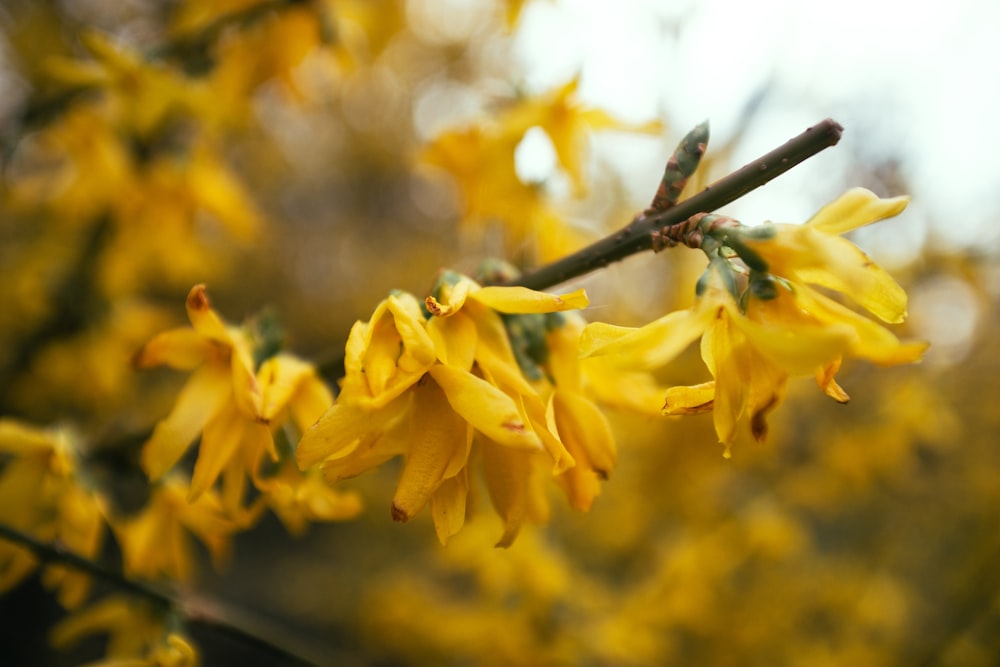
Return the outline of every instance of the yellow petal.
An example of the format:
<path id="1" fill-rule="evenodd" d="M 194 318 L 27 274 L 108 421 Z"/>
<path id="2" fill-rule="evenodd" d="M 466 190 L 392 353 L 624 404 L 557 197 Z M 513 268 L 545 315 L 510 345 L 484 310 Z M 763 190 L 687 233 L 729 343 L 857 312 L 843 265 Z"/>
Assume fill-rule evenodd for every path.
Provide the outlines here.
<path id="1" fill-rule="evenodd" d="M 791 375 L 802 376 L 812 375 L 816 369 L 847 353 L 856 335 L 848 324 L 831 320 L 824 322 L 799 317 L 800 311 L 793 296 L 785 294 L 773 300 L 764 302 L 756 312 L 763 314 L 767 308 L 769 317 L 767 323 L 761 323 L 737 313 L 731 315 L 732 326 L 741 331 L 749 339 L 752 346 Z"/>
<path id="2" fill-rule="evenodd" d="M 387 301 L 389 310 L 393 317 L 393 323 L 400 337 L 403 347 L 403 353 L 400 357 L 398 364 L 401 369 L 406 372 L 421 372 L 435 360 L 435 347 L 426 330 L 426 321 L 415 298 L 407 293 L 397 293 L 390 296 Z"/>
<path id="3" fill-rule="evenodd" d="M 465 371 L 471 371 L 478 338 L 475 323 L 463 313 L 459 312 L 450 317 L 434 317 L 427 324 L 427 332 L 433 341 L 437 354 L 438 359 L 445 364 L 450 365 Z"/>
<path id="4" fill-rule="evenodd" d="M 257 375 L 262 397 L 262 418 L 267 421 L 274 419 L 285 407 L 294 407 L 293 402 L 299 402 L 298 411 L 307 413 L 300 416 L 306 423 L 310 427 L 333 401 L 329 391 L 317 378 L 313 365 L 286 353 L 281 353 L 265 361 L 258 371 Z"/>
<path id="5" fill-rule="evenodd" d="M 262 398 L 261 389 L 256 377 L 249 340 L 242 332 L 234 330 L 229 333 L 231 344 L 231 355 L 230 364 L 234 401 L 246 416 L 252 419 L 263 419 L 262 412 Z"/>
<path id="6" fill-rule="evenodd" d="M 850 342 L 849 355 L 869 360 L 880 365 L 895 365 L 915 362 L 919 360 L 929 345 L 925 342 L 915 342 L 903 343 L 887 328 L 869 319 L 805 286 L 796 286 L 796 297 L 802 308 L 821 321 L 852 328 L 854 336 Z"/>
<path id="7" fill-rule="evenodd" d="M 550 353 L 545 364 L 555 385 L 565 390 L 572 391 L 579 391 L 581 382 L 580 341 L 583 324 L 579 317 L 548 332 L 546 336 L 546 344 Z"/>
<path id="8" fill-rule="evenodd" d="M 186 302 L 188 316 L 195 330 L 203 337 L 228 345 L 231 341 L 226 325 L 212 308 L 207 292 L 207 288 L 203 283 L 195 286 L 189 292 Z"/>
<path id="9" fill-rule="evenodd" d="M 377 423 L 379 413 L 355 406 L 339 404 L 335 404 L 328 409 L 311 428 L 304 433 L 296 448 L 296 460 L 300 469 L 304 470 L 329 457 L 334 456 L 352 444 L 372 429 L 373 423 Z"/>
<path id="10" fill-rule="evenodd" d="M 445 545 L 450 537 L 458 533 L 464 524 L 466 512 L 466 504 L 468 492 L 468 476 L 467 469 L 463 468 L 457 475 L 443 480 L 431 498 L 431 511 L 436 533 L 441 544 Z"/>
<path id="11" fill-rule="evenodd" d="M 497 443 L 516 448 L 538 449 L 542 446 L 539 437 L 524 421 L 513 400 L 496 387 L 473 375 L 449 366 L 435 365 L 428 372 L 443 390 L 452 408 L 476 429 Z"/>
<path id="12" fill-rule="evenodd" d="M 313 373 L 302 381 L 292 398 L 290 404 L 293 419 L 298 427 L 300 432 L 304 432 L 314 424 L 334 402 L 333 395 L 323 380 Z"/>
<path id="13" fill-rule="evenodd" d="M 591 468 L 601 479 L 606 479 L 614 468 L 617 457 L 615 441 L 609 422 L 602 412 L 590 401 L 581 396 L 564 391 L 556 390 L 553 398 L 554 414 L 559 436 L 580 465 L 581 453 Z"/>
<path id="14" fill-rule="evenodd" d="M 712 332 L 711 343 L 711 352 L 716 383 L 713 410 L 713 420 L 718 438 L 726 447 L 724 454 L 728 459 L 730 446 L 735 437 L 736 425 L 745 410 L 746 384 L 750 381 L 745 362 L 745 356 L 742 348 L 745 343 L 741 334 L 732 324 L 729 317 L 722 317 L 717 320 Z"/>
<path id="15" fill-rule="evenodd" d="M 704 413 L 712 410 L 715 396 L 715 380 L 691 386 L 678 386 L 667 389 L 662 410 L 664 415 L 687 415 Z"/>
<path id="16" fill-rule="evenodd" d="M 820 261 L 796 268 L 794 277 L 801 281 L 842 292 L 858 304 L 886 322 L 898 323 L 906 319 L 907 295 L 900 285 L 883 269 L 852 243 L 844 238 L 827 236 L 823 238 L 816 238 L 812 244 L 813 254 Z"/>
<path id="17" fill-rule="evenodd" d="M 459 311 L 464 305 L 466 300 L 471 292 L 479 289 L 479 285 L 465 276 L 454 274 L 448 274 L 457 276 L 457 282 L 450 282 L 446 280 L 440 281 L 439 297 L 429 296 L 425 299 L 425 306 L 432 315 L 438 317 L 447 317 Z"/>
<path id="18" fill-rule="evenodd" d="M 450 467 L 452 476 L 464 467 L 467 460 L 471 441 L 469 425 L 452 410 L 444 393 L 434 382 L 425 381 L 413 390 L 409 444 L 403 468 L 391 506 L 392 516 L 395 521 L 406 521 L 413 517 L 426 503 L 445 477 Z"/>
<path id="19" fill-rule="evenodd" d="M 531 468 L 530 453 L 501 446 L 485 440 L 482 444 L 483 469 L 487 488 L 493 507 L 504 523 L 504 531 L 496 546 L 505 548 L 510 546 L 516 538 L 522 525 L 528 516 Z"/>
<path id="20" fill-rule="evenodd" d="M 55 441 L 53 434 L 46 430 L 30 426 L 13 419 L 0 417 L 0 451 L 22 456 L 34 453 L 45 453 L 53 450 Z"/>
<path id="21" fill-rule="evenodd" d="M 747 362 L 749 382 L 747 391 L 746 408 L 749 417 L 751 433 L 757 442 L 765 442 L 769 429 L 767 415 L 778 406 L 784 398 L 788 375 L 783 369 L 775 365 L 756 351 L 749 349 L 747 353 Z"/>
<path id="22" fill-rule="evenodd" d="M 206 424 L 199 447 L 199 454 L 195 464 L 187 497 L 187 502 L 194 502 L 205 491 L 213 485 L 224 467 L 229 463 L 239 448 L 244 435 L 245 428 L 249 425 L 245 417 L 237 410 L 233 404 L 229 404 Z"/>
<path id="23" fill-rule="evenodd" d="M 123 596 L 111 595 L 100 600 L 91 605 L 85 610 L 74 613 L 62 619 L 49 633 L 49 640 L 54 647 L 60 650 L 72 649 L 83 638 L 97 632 L 105 632 L 114 628 L 125 626 L 134 614 L 134 610 Z"/>
<path id="24" fill-rule="evenodd" d="M 475 291 L 470 294 L 470 298 L 500 312 L 512 314 L 547 313 L 575 309 L 584 308 L 590 303 L 584 289 L 579 289 L 571 293 L 563 295 L 557 295 L 541 292 L 518 286 L 488 286 Z"/>
<path id="25" fill-rule="evenodd" d="M 582 356 L 611 354 L 616 356 L 627 367 L 652 368 L 661 366 L 672 360 L 703 333 L 715 316 L 715 310 L 708 308 L 695 308 L 671 313 L 637 329 L 629 329 L 601 323 L 588 324 L 582 332 L 580 347 Z"/>
<path id="26" fill-rule="evenodd" d="M 817 384 L 825 393 L 839 403 L 849 403 L 850 397 L 836 381 L 835 376 L 841 365 L 841 359 L 837 360 L 817 370 L 816 375 Z"/>
<path id="27" fill-rule="evenodd" d="M 897 215 L 905 209 L 910 199 L 905 196 L 882 199 L 867 189 L 861 188 L 853 188 L 822 208 L 806 224 L 824 233 L 839 235 L 868 224 Z"/>
<path id="28" fill-rule="evenodd" d="M 402 435 L 392 432 L 375 435 L 366 435 L 340 457 L 325 460 L 321 467 L 324 478 L 330 483 L 335 483 L 342 480 L 355 477 L 379 466 L 391 459 L 405 453 L 409 444 L 407 435 L 409 431 L 404 431 Z"/>
<path id="29" fill-rule="evenodd" d="M 183 327 L 161 333 L 156 336 L 140 349 L 133 359 L 133 365 L 138 368 L 145 368 L 161 365 L 166 365 L 176 369 L 187 370 L 193 369 L 210 357 L 214 348 L 207 339 L 190 327 Z"/>
<path id="30" fill-rule="evenodd" d="M 157 424 L 149 441 L 145 444 L 142 454 L 142 466 L 151 480 L 156 481 L 175 464 L 201 431 L 212 416 L 217 413 L 232 394 L 229 375 L 225 370 L 212 366 L 205 366 L 195 371 L 179 394 L 176 404 L 167 418 Z"/>

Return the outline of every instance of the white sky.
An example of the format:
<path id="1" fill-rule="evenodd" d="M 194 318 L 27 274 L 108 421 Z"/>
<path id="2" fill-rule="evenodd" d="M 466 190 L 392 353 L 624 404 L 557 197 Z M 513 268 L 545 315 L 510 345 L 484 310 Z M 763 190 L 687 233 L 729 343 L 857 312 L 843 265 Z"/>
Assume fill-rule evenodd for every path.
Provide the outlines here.
<path id="1" fill-rule="evenodd" d="M 901 160 L 914 197 L 904 223 L 890 227 L 887 251 L 906 255 L 921 242 L 928 227 L 936 234 L 978 234 L 995 247 L 1000 235 L 1000 179 L 996 153 L 1000 151 L 1000 3 L 988 0 L 956 0 L 924 6 L 886 0 L 842 0 L 836 3 L 772 0 L 750 3 L 733 0 L 535 0 L 527 4 L 517 36 L 518 53 L 525 59 L 529 89 L 546 90 L 581 71 L 581 97 L 632 121 L 661 117 L 671 123 L 668 144 L 632 141 L 619 146 L 607 157 L 633 173 L 638 199 L 645 199 L 656 187 L 666 153 L 686 130 L 708 117 L 716 144 L 730 137 L 746 101 L 769 80 L 773 89 L 745 136 L 735 158 L 738 167 L 829 115 L 845 125 L 846 134 L 839 144 L 725 210 L 748 223 L 767 218 L 790 222 L 805 220 L 822 203 L 854 183 L 845 170 L 851 156 L 861 155 L 871 161 L 894 155 Z"/>

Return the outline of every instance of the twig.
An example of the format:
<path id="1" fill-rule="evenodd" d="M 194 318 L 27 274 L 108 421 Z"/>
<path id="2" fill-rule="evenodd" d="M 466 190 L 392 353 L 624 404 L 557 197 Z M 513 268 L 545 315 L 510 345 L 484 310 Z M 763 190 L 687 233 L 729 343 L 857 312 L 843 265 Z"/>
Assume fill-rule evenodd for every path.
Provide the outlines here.
<path id="1" fill-rule="evenodd" d="M 276 633 L 273 629 L 269 631 L 261 627 L 262 623 L 259 619 L 251 619 L 246 613 L 241 613 L 241 625 L 237 624 L 216 610 L 222 608 L 216 603 L 200 598 L 185 599 L 140 581 L 133 580 L 98 563 L 66 549 L 60 545 L 43 542 L 24 532 L 0 522 L 0 538 L 16 544 L 29 550 L 43 562 L 67 566 L 90 575 L 127 593 L 141 597 L 157 605 L 171 609 L 192 624 L 196 624 L 209 628 L 259 649 L 287 664 L 314 666 L 322 663 L 302 657 L 303 651 L 287 648 L 288 640 L 278 641 L 265 638 Z"/>
<path id="2" fill-rule="evenodd" d="M 743 196 L 839 141 L 843 127 L 831 119 L 826 119 L 781 146 L 714 183 L 701 192 L 661 212 L 640 214 L 621 230 L 567 257 L 523 274 L 511 283 L 537 290 L 550 288 L 637 253 L 654 248 L 652 232 L 684 222 L 694 214 L 713 211 Z"/>

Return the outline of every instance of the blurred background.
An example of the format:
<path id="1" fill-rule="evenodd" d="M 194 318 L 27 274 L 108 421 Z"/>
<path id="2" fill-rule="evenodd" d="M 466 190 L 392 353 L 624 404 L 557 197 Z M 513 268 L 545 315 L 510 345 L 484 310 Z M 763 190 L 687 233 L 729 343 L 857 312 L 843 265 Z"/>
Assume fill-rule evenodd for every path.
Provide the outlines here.
<path id="1" fill-rule="evenodd" d="M 6 1 L 0 8 L 0 131 L 4 158 L 0 254 L 0 416 L 71 426 L 122 505 L 137 505 L 135 455 L 153 424 L 167 413 L 185 377 L 171 370 L 134 372 L 129 359 L 156 332 L 185 323 L 184 298 L 192 284 L 206 282 L 219 314 L 235 323 L 266 314 L 280 323 L 287 348 L 331 370 L 350 331 L 393 288 L 425 296 L 442 266 L 471 272 L 483 258 L 498 256 L 529 269 L 622 227 L 651 200 L 669 153 L 688 129 L 708 118 L 713 138 L 691 193 L 830 116 L 846 127 L 841 143 L 722 210 L 743 222 L 801 222 L 850 186 L 913 198 L 905 213 L 851 237 L 908 289 L 911 315 L 896 333 L 933 344 L 920 365 L 888 369 L 848 363 L 839 377 L 853 401 L 837 406 L 806 380 L 793 382 L 765 446 L 741 439 L 725 462 L 708 417 L 666 419 L 613 412 L 620 464 L 590 513 L 573 513 L 554 492 L 551 522 L 525 530 L 509 550 L 493 549 L 500 528 L 482 493 L 467 527 L 445 547 L 439 546 L 426 513 L 404 526 L 390 522 L 388 506 L 399 468 L 393 463 L 346 485 L 361 492 L 367 508 L 357 521 L 314 525 L 304 538 L 292 538 L 273 516 L 236 538 L 231 566 L 219 573 L 205 561 L 190 588 L 241 609 L 324 664 L 761 665 L 994 665 L 1000 652 L 1000 489 L 997 393 L 1000 343 L 989 333 L 998 322 L 1000 185 L 991 157 L 1000 144 L 1000 62 L 990 44 L 1000 28 L 1000 5 L 966 0 L 922 10 L 888 2 L 798 3 L 427 0 Z M 635 326 L 688 304 L 704 261 L 699 253 L 679 249 L 631 259 L 563 287 L 587 287 L 591 319 Z M 1 597 L 0 663 L 16 665 L 80 664 L 102 656 L 98 638 L 66 654 L 47 648 L 46 632 L 64 613 L 35 579 Z M 275 664 L 238 642 L 196 628 L 204 664 Z M 707 379 L 695 349 L 659 377 L 666 385 Z"/>

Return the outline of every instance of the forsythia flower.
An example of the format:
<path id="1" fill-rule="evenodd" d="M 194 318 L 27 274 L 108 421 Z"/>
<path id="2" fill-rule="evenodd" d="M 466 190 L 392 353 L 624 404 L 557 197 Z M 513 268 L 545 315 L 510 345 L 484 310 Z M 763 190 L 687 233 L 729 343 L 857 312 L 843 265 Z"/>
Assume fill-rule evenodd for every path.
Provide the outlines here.
<path id="1" fill-rule="evenodd" d="M 158 424 L 142 452 L 142 465 L 151 480 L 156 481 L 172 468 L 200 433 L 202 437 L 190 491 L 190 499 L 194 500 L 214 483 L 222 470 L 240 449 L 256 451 L 258 445 L 268 439 L 269 434 L 263 418 L 262 391 L 255 374 L 250 342 L 247 335 L 240 329 L 226 325 L 211 307 L 204 285 L 197 285 L 190 292 L 185 306 L 192 326 L 170 330 L 157 336 L 138 352 L 134 364 L 140 368 L 163 364 L 193 372 L 169 416 Z"/>
<path id="2" fill-rule="evenodd" d="M 93 663 L 88 663 L 88 667 L 194 667 L 199 663 L 196 650 L 184 637 L 176 632 L 167 632 L 165 618 L 148 604 L 143 601 L 116 595 L 111 595 L 85 609 L 68 616 L 52 629 L 49 639 L 55 648 L 62 650 L 70 649 L 86 636 L 97 633 L 108 633 L 106 659 Z"/>
<path id="3" fill-rule="evenodd" d="M 123 567 L 127 576 L 153 579 L 160 575 L 179 581 L 188 581 L 193 573 L 194 558 L 187 533 L 193 533 L 207 546 L 216 565 L 221 566 L 227 558 L 231 536 L 239 526 L 228 518 L 217 495 L 210 490 L 203 493 L 194 501 L 189 500 L 190 494 L 186 484 L 178 477 L 169 477 L 153 487 L 149 503 L 138 515 L 116 522 L 114 529 L 122 550 Z"/>
<path id="4" fill-rule="evenodd" d="M 499 545 L 511 544 L 525 518 L 543 519 L 548 508 L 538 486 L 537 466 L 547 459 L 556 475 L 576 464 L 566 447 L 548 427 L 545 404 L 521 372 L 510 345 L 504 324 L 498 313 L 548 313 L 587 305 L 582 291 L 560 297 L 517 287 L 482 287 L 466 277 L 446 272 L 440 281 L 436 296 L 426 298 L 429 321 L 414 296 L 395 292 L 378 306 L 369 321 L 355 323 L 345 349 L 345 376 L 338 401 L 300 441 L 296 458 L 303 469 L 322 462 L 325 475 L 332 481 L 356 475 L 402 453 L 406 459 L 392 503 L 392 518 L 405 522 L 429 502 L 438 537 L 443 543 L 463 526 L 469 479 L 467 467 L 475 434 L 492 503 L 506 526 Z"/>
<path id="5" fill-rule="evenodd" d="M 179 368 L 195 368 L 170 415 L 158 425 L 143 452 L 143 465 L 154 482 L 172 467 L 200 432 L 202 438 L 187 500 L 194 502 L 222 478 L 222 504 L 228 515 L 244 526 L 255 520 L 263 506 L 270 506 L 293 534 L 303 531 L 307 521 L 350 519 L 360 511 L 360 501 L 355 494 L 342 493 L 324 486 L 315 476 L 300 474 L 287 447 L 279 452 L 275 438 L 276 431 L 293 431 L 292 440 L 314 423 L 334 399 L 311 365 L 284 352 L 267 359 L 254 373 L 250 337 L 244 329 L 225 325 L 209 304 L 203 284 L 192 289 L 186 302 L 192 327 L 170 330 L 154 338 L 137 354 L 136 365 L 145 366 L 162 363 Z M 242 507 L 248 477 L 262 494 L 250 509 Z"/>
<path id="6" fill-rule="evenodd" d="M 69 436 L 65 432 L 36 429 L 8 419 L 0 419 L 0 452 L 10 456 L 0 473 L 0 523 L 30 533 L 42 541 L 59 543 L 75 554 L 88 558 L 95 558 L 100 550 L 105 532 L 104 501 L 98 494 L 82 486 L 78 477 L 79 467 L 76 451 Z M 90 577 L 86 574 L 59 566 L 47 566 L 41 579 L 46 586 L 58 589 L 59 602 L 70 609 L 81 603 L 89 591 Z M 7 541 L 0 541 L 0 591 L 9 590 L 35 569 L 38 560 L 30 552 Z"/>
<path id="7" fill-rule="evenodd" d="M 853 190 L 825 208 L 806 225 L 727 230 L 727 241 L 752 257 L 755 265 L 741 291 L 731 260 L 717 256 L 711 263 L 695 305 L 689 310 L 672 313 L 638 330 L 596 323 L 585 328 L 581 344 L 583 354 L 613 356 L 627 366 L 654 368 L 670 360 L 701 335 L 701 354 L 715 380 L 691 387 L 674 387 L 667 391 L 664 413 L 670 415 L 713 411 L 716 431 L 728 454 L 738 420 L 747 416 L 754 437 L 761 441 L 767 434 L 766 414 L 782 401 L 789 376 L 814 375 L 826 394 L 842 402 L 849 398 L 833 378 L 844 357 L 858 357 L 884 366 L 918 361 L 927 345 L 923 343 L 901 343 L 890 331 L 814 290 L 808 283 L 839 290 L 884 319 L 898 322 L 905 314 L 906 295 L 891 277 L 845 240 L 830 236 L 898 213 L 905 205 L 905 199 L 881 200 L 866 191 Z"/>

